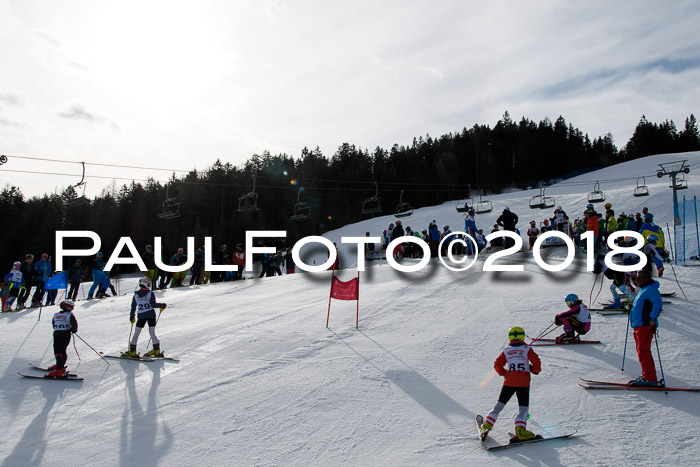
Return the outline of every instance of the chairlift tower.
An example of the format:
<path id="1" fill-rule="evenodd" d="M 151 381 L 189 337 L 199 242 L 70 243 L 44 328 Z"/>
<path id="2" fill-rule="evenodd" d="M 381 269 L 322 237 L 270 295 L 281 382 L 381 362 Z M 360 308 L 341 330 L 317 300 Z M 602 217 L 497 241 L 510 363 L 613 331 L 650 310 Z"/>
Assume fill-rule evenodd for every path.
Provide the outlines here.
<path id="1" fill-rule="evenodd" d="M 679 161 L 661 164 L 658 164 L 660 168 L 657 172 L 657 177 L 661 178 L 666 175 L 671 178 L 671 186 L 673 193 L 674 223 L 674 230 L 681 222 L 679 212 L 677 190 L 682 189 L 687 187 L 687 181 L 685 185 L 679 182 L 684 181 L 684 174 L 689 174 L 690 170 L 686 164 L 687 160 Z M 681 180 L 677 180 L 678 175 L 681 175 Z"/>
<path id="2" fill-rule="evenodd" d="M 684 175 L 689 174 L 690 170 L 686 164 L 687 160 L 679 161 L 662 164 L 658 164 L 660 168 L 657 172 L 657 177 L 662 178 L 665 174 L 671 178 L 671 186 L 673 194 L 674 224 L 674 239 L 676 255 L 676 264 L 678 257 L 678 245 L 677 241 L 676 228 L 681 222 L 679 211 L 677 190 L 687 188 L 687 181 L 684 180 Z M 677 180 L 678 175 L 681 175 L 681 180 Z"/>

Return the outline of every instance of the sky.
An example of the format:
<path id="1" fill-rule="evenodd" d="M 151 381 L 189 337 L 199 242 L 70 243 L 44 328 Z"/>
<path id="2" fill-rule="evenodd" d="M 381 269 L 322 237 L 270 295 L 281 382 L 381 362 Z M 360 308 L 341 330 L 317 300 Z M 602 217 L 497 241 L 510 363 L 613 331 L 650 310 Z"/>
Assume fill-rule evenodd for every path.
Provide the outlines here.
<path id="1" fill-rule="evenodd" d="M 495 125 L 507 110 L 516 121 L 524 116 L 534 121 L 561 116 L 593 139 L 611 132 L 619 149 L 625 145 L 642 115 L 654 123 L 672 118 L 680 129 L 700 101 L 700 41 L 696 25 L 700 23 L 700 3 L 692 1 L 660 2 L 544 2 L 406 1 L 213 1 L 100 1 L 0 0 L 0 152 L 10 160 L 0 167 L 0 186 L 16 185 L 28 196 L 50 193 L 81 180 L 81 165 L 22 158 L 26 157 L 170 169 L 160 171 L 88 166 L 86 193 L 94 197 L 116 177 L 117 186 L 132 179 L 167 180 L 174 170 L 205 169 L 218 159 L 238 166 L 257 152 L 285 153 L 297 157 L 304 147 L 319 147 L 329 157 L 345 141 L 367 149 L 410 144 L 415 136 L 437 136 L 479 124 Z"/>

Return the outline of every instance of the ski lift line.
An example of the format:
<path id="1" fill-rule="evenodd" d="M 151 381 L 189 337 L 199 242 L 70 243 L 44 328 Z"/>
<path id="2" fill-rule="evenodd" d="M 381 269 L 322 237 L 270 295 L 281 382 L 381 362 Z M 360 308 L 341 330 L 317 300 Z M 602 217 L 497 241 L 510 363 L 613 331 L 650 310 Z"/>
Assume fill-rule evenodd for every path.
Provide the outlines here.
<path id="1" fill-rule="evenodd" d="M 115 180 L 139 182 L 156 182 L 164 185 L 169 183 L 187 185 L 212 186 L 216 186 L 234 188 L 246 188 L 248 185 L 224 183 L 202 182 L 197 182 L 174 180 L 160 180 L 152 178 L 142 179 L 144 178 L 135 178 L 111 176 L 85 175 L 85 178 Z M 37 171 L 20 170 L 10 169 L 9 170 L 3 169 L 2 173 L 20 173 L 69 177 L 74 178 L 76 174 Z M 321 187 L 323 188 L 306 188 L 309 189 L 314 189 L 326 191 L 348 191 L 367 192 L 366 188 Z M 446 188 L 441 189 L 424 189 L 404 190 L 412 192 L 451 192 L 455 190 Z M 262 186 L 259 185 L 255 188 L 278 189 L 296 189 L 293 187 L 268 185 Z M 390 189 L 381 191 L 385 192 L 398 192 L 403 191 L 398 189 Z"/>
<path id="2" fill-rule="evenodd" d="M 151 170 L 173 172 L 179 172 L 188 173 L 195 169 L 187 170 L 165 168 L 147 167 L 113 164 L 97 163 L 74 161 L 57 159 L 43 158 L 24 156 L 9 156 L 14 158 L 50 162 L 81 164 L 104 167 L 119 168 L 123 168 L 145 170 Z"/>

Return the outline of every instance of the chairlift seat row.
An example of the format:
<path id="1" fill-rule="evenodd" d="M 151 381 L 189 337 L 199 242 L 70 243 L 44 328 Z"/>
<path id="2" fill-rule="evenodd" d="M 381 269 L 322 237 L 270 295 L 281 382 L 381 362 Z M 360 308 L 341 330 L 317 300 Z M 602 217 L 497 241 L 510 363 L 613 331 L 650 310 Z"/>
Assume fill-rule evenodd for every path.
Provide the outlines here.
<path id="1" fill-rule="evenodd" d="M 456 204 L 456 211 L 459 213 L 463 213 L 467 212 L 472 209 L 473 209 L 473 201 L 472 199 L 468 199 L 463 201 L 458 201 Z"/>
<path id="2" fill-rule="evenodd" d="M 555 200 L 553 197 L 545 195 L 546 187 L 540 189 L 540 194 L 530 197 L 529 206 L 531 209 L 544 209 L 551 208 L 555 206 Z"/>
<path id="3" fill-rule="evenodd" d="M 634 190 L 633 196 L 636 197 L 640 197 L 649 196 L 649 192 L 645 182 L 645 177 L 641 177 L 637 179 L 637 185 Z"/>
<path id="4" fill-rule="evenodd" d="M 375 188 L 375 194 L 374 196 L 363 201 L 361 215 L 369 215 L 378 214 L 382 212 L 381 207 L 381 198 L 379 197 L 378 184 L 377 182 L 374 182 Z"/>
<path id="5" fill-rule="evenodd" d="M 252 191 L 246 194 L 242 195 L 239 199 L 238 207 L 237 212 L 244 213 L 260 211 L 257 205 L 258 194 L 255 191 L 256 178 L 253 175 L 253 187 Z"/>
<path id="6" fill-rule="evenodd" d="M 402 190 L 400 194 L 400 201 L 398 205 L 397 205 L 395 217 L 400 218 L 412 216 L 413 212 L 413 207 L 411 203 L 405 202 L 403 200 L 403 196 L 404 190 Z"/>
<path id="7" fill-rule="evenodd" d="M 594 203 L 601 202 L 605 201 L 605 194 L 600 189 L 599 183 L 597 180 L 594 185 L 594 189 L 588 196 L 588 202 L 590 203 Z"/>

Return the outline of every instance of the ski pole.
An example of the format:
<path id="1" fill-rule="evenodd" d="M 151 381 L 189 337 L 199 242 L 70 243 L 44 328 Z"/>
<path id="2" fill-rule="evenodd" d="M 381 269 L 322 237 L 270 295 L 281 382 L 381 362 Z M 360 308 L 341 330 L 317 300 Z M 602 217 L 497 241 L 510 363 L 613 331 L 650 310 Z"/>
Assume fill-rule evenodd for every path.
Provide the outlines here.
<path id="1" fill-rule="evenodd" d="M 624 373 L 624 366 L 626 353 L 626 349 L 628 340 L 629 329 L 630 325 L 631 309 L 630 312 L 628 316 L 628 321 L 626 324 L 626 331 L 625 342 L 623 352 L 623 356 L 622 363 L 621 372 Z"/>
<path id="2" fill-rule="evenodd" d="M 73 334 L 76 336 L 92 350 L 109 365 L 110 363 L 98 352 L 91 346 L 80 336 L 76 333 Z"/>
<path id="3" fill-rule="evenodd" d="M 80 356 L 77 350 L 76 344 L 75 343 L 75 339 L 73 335 L 73 339 L 74 349 L 76 352 L 78 359 L 81 360 Z"/>
<path id="4" fill-rule="evenodd" d="M 557 328 L 551 328 L 556 323 L 552 322 L 545 330 L 541 332 L 532 340 L 530 344 L 534 343 L 553 331 L 553 330 Z"/>
<path id="5" fill-rule="evenodd" d="M 658 341 L 657 334 L 655 331 L 654 335 L 657 351 L 657 355 L 659 360 L 659 364 L 662 378 L 663 385 L 664 383 L 665 394 L 668 395 L 668 391 L 666 390 L 667 386 L 665 380 L 660 354 Z"/>
<path id="6" fill-rule="evenodd" d="M 130 343 L 133 331 L 134 324 L 133 320 L 131 323 L 131 327 L 128 342 L 127 349 L 130 349 Z"/>

